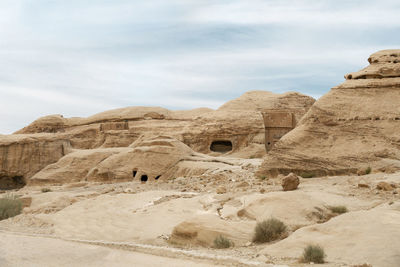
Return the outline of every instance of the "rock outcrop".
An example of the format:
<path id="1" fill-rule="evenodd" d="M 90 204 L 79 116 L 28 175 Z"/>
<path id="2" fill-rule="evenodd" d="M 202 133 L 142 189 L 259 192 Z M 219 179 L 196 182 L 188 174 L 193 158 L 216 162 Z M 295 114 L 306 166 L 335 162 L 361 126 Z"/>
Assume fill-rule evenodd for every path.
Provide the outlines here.
<path id="1" fill-rule="evenodd" d="M 62 157 L 67 154 L 70 149 L 70 144 L 68 140 L 61 138 L 56 138 L 47 134 L 36 134 L 32 135 L 20 135 L 0 136 L 0 189 L 9 189 L 18 188 L 24 186 L 33 175 L 48 165 L 58 161 Z"/>
<path id="2" fill-rule="evenodd" d="M 186 111 L 172 111 L 157 107 L 131 107 L 107 111 L 85 118 L 65 118 L 61 115 L 52 115 L 40 118 L 24 128 L 9 136 L 0 136 L 0 184 L 5 188 L 20 187 L 27 183 L 35 184 L 72 182 L 85 180 L 94 181 L 124 181 L 132 179 L 137 175 L 141 179 L 157 179 L 162 176 L 173 177 L 177 171 L 180 175 L 205 172 L 200 167 L 195 170 L 180 166 L 183 158 L 190 155 L 202 160 L 204 155 L 195 155 L 195 152 L 217 156 L 221 155 L 246 158 L 262 157 L 266 152 L 266 130 L 264 112 L 288 112 L 294 119 L 294 123 L 302 117 L 315 101 L 310 97 L 296 93 L 277 94 L 261 91 L 254 91 L 247 93 L 215 110 L 202 108 Z"/>
<path id="3" fill-rule="evenodd" d="M 114 147 L 127 147 L 143 135 L 149 136 L 168 135 L 184 143 L 197 152 L 204 153 L 235 153 L 239 156 L 246 157 L 252 156 L 261 157 L 265 152 L 265 127 L 263 119 L 263 111 L 292 112 L 298 121 L 304 115 L 314 102 L 313 98 L 297 93 L 278 94 L 262 91 L 252 91 L 224 105 L 216 111 L 204 108 L 186 111 L 172 111 L 157 107 L 132 107 L 112 110 L 100 113 L 87 118 L 65 118 L 61 115 L 52 115 L 41 118 L 24 128 L 16 132 L 16 134 L 55 133 L 59 136 L 70 140 L 72 147 L 76 149 L 88 149 Z M 213 151 L 213 142 L 219 142 L 224 141 L 227 146 L 222 150 Z"/>
<path id="4" fill-rule="evenodd" d="M 274 176 L 280 173 L 287 174 L 291 172 L 316 176 L 355 173 L 360 169 L 364 170 L 370 166 L 374 170 L 390 172 L 400 169 L 400 138 L 397 132 L 400 126 L 400 50 L 383 50 L 372 55 L 369 59 L 370 65 L 361 71 L 347 75 L 344 83 L 336 87 L 317 101 L 299 123 L 296 128 L 281 139 L 265 158 L 264 162 L 259 171 L 260 175 Z"/>

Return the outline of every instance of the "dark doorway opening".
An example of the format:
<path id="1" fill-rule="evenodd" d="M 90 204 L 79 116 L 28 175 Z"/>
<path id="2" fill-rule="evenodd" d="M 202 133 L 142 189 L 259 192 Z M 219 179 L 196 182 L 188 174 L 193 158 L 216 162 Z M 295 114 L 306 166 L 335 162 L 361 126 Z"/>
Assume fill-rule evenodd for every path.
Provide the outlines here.
<path id="1" fill-rule="evenodd" d="M 137 172 L 137 170 L 133 170 L 132 174 L 134 178 L 136 176 Z"/>
<path id="2" fill-rule="evenodd" d="M 146 182 L 148 180 L 148 176 L 146 175 L 142 175 L 141 177 L 141 181 L 144 182 Z"/>
<path id="3" fill-rule="evenodd" d="M 210 150 L 216 152 L 225 153 L 231 151 L 233 148 L 232 142 L 227 140 L 220 140 L 218 141 L 214 141 L 211 143 Z"/>
<path id="4" fill-rule="evenodd" d="M 155 177 L 155 180 L 157 180 L 162 176 L 160 175 L 159 175 Z"/>
<path id="5" fill-rule="evenodd" d="M 1 176 L 0 179 L 0 190 L 4 190 L 17 189 L 24 187 L 26 185 L 25 180 L 23 176 L 15 176 L 11 177 L 5 176 Z"/>

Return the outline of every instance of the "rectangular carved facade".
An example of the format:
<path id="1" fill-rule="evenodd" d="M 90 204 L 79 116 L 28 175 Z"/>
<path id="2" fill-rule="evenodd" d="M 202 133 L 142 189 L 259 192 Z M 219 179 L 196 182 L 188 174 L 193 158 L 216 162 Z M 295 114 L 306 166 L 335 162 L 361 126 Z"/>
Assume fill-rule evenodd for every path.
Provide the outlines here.
<path id="1" fill-rule="evenodd" d="M 266 151 L 270 151 L 277 141 L 284 135 L 290 131 L 295 127 L 296 123 L 294 114 L 291 112 L 272 111 L 268 111 L 262 113 L 264 119 L 265 131 L 265 141 Z"/>
<path id="2" fill-rule="evenodd" d="M 100 131 L 118 130 L 127 130 L 129 129 L 129 125 L 128 122 L 105 122 L 107 123 L 102 123 L 100 126 Z"/>

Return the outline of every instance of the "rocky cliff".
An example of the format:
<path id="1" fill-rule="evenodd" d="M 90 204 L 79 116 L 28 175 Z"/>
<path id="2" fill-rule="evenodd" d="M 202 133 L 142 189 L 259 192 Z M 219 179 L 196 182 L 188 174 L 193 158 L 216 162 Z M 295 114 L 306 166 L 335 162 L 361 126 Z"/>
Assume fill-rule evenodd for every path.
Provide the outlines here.
<path id="1" fill-rule="evenodd" d="M 369 167 L 375 170 L 391 172 L 400 169 L 400 137 L 398 133 L 400 125 L 400 50 L 385 50 L 372 54 L 368 60 L 371 64 L 362 70 L 345 76 L 346 80 L 343 84 L 337 86 L 317 101 L 299 123 L 295 129 L 283 137 L 266 157 L 262 166 L 259 171 L 259 175 L 269 175 L 274 176 L 280 173 L 294 172 L 308 176 L 332 175 L 350 173 L 362 172 Z"/>
<path id="2" fill-rule="evenodd" d="M 224 105 L 218 110 L 203 108 L 186 111 L 172 111 L 157 107 L 131 107 L 107 111 L 85 118 L 65 118 L 61 115 L 51 115 L 39 119 L 12 135 L 0 137 L 0 173 L 1 179 L 11 187 L 21 186 L 28 182 L 37 184 L 75 182 L 85 179 L 93 181 L 121 181 L 135 178 L 132 173 L 136 167 L 139 177 L 144 175 L 153 180 L 158 176 L 169 177 L 174 176 L 173 170 L 184 174 L 190 172 L 175 165 L 185 157 L 180 157 L 181 153 L 172 149 L 186 147 L 186 154 L 200 153 L 217 156 L 221 155 L 246 158 L 261 157 L 266 153 L 265 144 L 266 128 L 263 117 L 263 112 L 288 112 L 299 120 L 304 115 L 314 102 L 313 98 L 297 93 L 276 94 L 263 91 L 252 91 Z M 152 142 L 161 136 L 165 136 L 162 143 Z M 141 146 L 132 149 L 135 142 L 143 142 Z M 148 158 L 147 162 L 141 162 L 138 158 Z M 169 162 L 179 155 L 178 161 Z"/>

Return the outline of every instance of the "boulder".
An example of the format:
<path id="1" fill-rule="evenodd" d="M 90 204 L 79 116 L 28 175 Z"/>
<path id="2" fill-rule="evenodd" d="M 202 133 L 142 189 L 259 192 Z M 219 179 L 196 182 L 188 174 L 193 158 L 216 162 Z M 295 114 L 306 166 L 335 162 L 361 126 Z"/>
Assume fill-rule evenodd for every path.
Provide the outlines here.
<path id="1" fill-rule="evenodd" d="M 284 191 L 290 191 L 295 190 L 297 189 L 299 184 L 300 184 L 300 180 L 298 176 L 292 173 L 290 173 L 290 174 L 283 178 L 282 183 L 282 187 Z"/>

